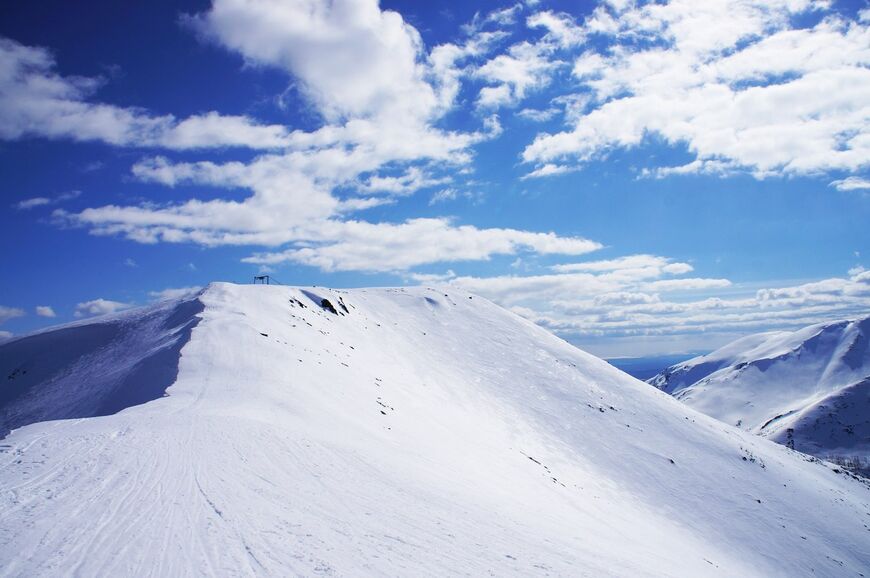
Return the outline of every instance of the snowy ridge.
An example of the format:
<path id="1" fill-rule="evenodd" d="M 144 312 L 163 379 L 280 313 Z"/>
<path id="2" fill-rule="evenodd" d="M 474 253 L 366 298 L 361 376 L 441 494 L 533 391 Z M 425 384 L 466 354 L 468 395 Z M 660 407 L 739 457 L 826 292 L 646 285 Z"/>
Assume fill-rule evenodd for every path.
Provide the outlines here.
<path id="1" fill-rule="evenodd" d="M 870 456 L 870 368 L 870 317 L 861 319 L 814 325 L 792 332 L 775 332 L 752 335 L 735 341 L 714 352 L 675 365 L 649 380 L 651 384 L 698 410 L 729 423 L 808 453 L 819 455 L 847 455 Z"/>
<path id="2" fill-rule="evenodd" d="M 10 430 L 39 421 L 90 417 L 114 414 L 125 408 L 147 402 L 162 396 L 177 377 L 180 350 L 187 341 L 203 307 L 196 296 L 186 299 L 163 302 L 151 307 L 104 316 L 95 320 L 79 321 L 14 339 L 0 346 L 0 376 L 6 380 L 0 392 L 0 437 L 5 436 Z"/>
<path id="3" fill-rule="evenodd" d="M 452 290 L 418 288 L 354 290 L 213 284 L 194 300 L 175 302 L 185 313 L 143 335 L 138 351 L 156 351 L 183 327 L 192 328 L 176 357 L 177 376 L 163 395 L 102 417 L 35 423 L 13 431 L 0 445 L 0 575 L 69 574 L 96 575 L 389 575 L 733 576 L 860 575 L 870 564 L 870 491 L 864 483 L 805 456 L 706 417 L 482 298 Z M 22 349 L 21 340 L 0 347 L 0 359 L 11 357 L 5 348 L 19 342 L 19 359 L 43 359 L 39 340 Z M 56 402 L 56 396 L 35 399 L 48 376 L 23 394 L 36 409 Z M 168 308 L 165 304 L 125 316 L 128 329 Z M 112 349 L 105 352 L 129 371 L 136 370 Z M 88 353 L 96 361 L 103 348 Z"/>

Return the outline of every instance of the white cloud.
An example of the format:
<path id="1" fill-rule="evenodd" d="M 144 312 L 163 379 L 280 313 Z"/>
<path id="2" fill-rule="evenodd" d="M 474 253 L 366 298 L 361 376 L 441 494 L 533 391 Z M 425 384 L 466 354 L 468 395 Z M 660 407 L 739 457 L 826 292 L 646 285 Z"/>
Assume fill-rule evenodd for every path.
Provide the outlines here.
<path id="1" fill-rule="evenodd" d="M 35 314 L 41 317 L 52 318 L 56 317 L 56 313 L 51 306 L 35 306 Z"/>
<path id="2" fill-rule="evenodd" d="M 521 180 L 525 180 L 552 176 L 569 173 L 577 170 L 576 167 L 551 163 L 545 163 L 534 170 L 521 177 Z"/>
<path id="3" fill-rule="evenodd" d="M 661 302 L 660 295 L 636 292 L 620 291 L 596 296 L 593 299 L 593 304 L 599 307 L 609 305 L 637 305 L 642 304 L 647 305 Z"/>
<path id="4" fill-rule="evenodd" d="M 191 200 L 184 203 L 162 207 L 146 206 L 109 206 L 87 209 L 75 215 L 56 210 L 56 218 L 91 227 L 94 234 L 119 234 L 142 243 L 169 242 L 190 242 L 211 246 L 230 244 L 243 245 L 277 245 L 295 241 L 315 241 L 331 237 L 338 226 L 333 221 L 336 217 L 372 205 L 371 199 L 340 199 L 333 192 L 338 185 L 353 186 L 374 195 L 376 188 L 388 188 L 398 193 L 420 186 L 431 186 L 437 179 L 425 175 L 422 171 L 409 169 L 403 177 L 392 179 L 376 176 L 359 186 L 358 178 L 361 173 L 370 173 L 389 162 L 427 158 L 431 160 L 452 161 L 456 151 L 463 149 L 480 135 L 455 135 L 449 141 L 438 136 L 431 140 L 418 133 L 401 134 L 402 127 L 393 124 L 396 135 L 391 137 L 388 126 L 379 131 L 367 122 L 365 128 L 353 123 L 339 129 L 346 137 L 360 131 L 359 139 L 373 139 L 348 150 L 344 145 L 333 147 L 258 156 L 248 163 L 230 162 L 219 164 L 213 162 L 173 163 L 163 157 L 147 158 L 133 167 L 133 174 L 141 180 L 175 186 L 191 183 L 223 188 L 241 188 L 253 191 L 253 195 L 241 201 L 214 200 L 206 201 Z M 417 149 L 401 145 L 405 141 L 414 142 Z M 498 126 L 490 123 L 490 130 L 498 130 Z"/>
<path id="5" fill-rule="evenodd" d="M 441 284 L 445 283 L 456 276 L 452 270 L 448 270 L 446 273 L 442 274 L 409 273 L 406 278 L 420 284 Z"/>
<path id="6" fill-rule="evenodd" d="M 727 287 L 731 284 L 729 280 L 700 278 L 661 279 L 666 276 L 679 275 L 692 271 L 692 266 L 668 258 L 651 255 L 633 255 L 615 259 L 557 265 L 550 268 L 555 273 L 524 276 L 513 275 L 490 277 L 456 277 L 453 283 L 467 290 L 481 294 L 505 305 L 525 305 L 532 309 L 546 308 L 555 303 L 579 302 L 584 303 L 583 307 L 599 310 L 605 305 L 617 303 L 624 306 L 626 300 L 638 300 L 645 303 L 659 302 L 658 292 L 689 292 Z"/>
<path id="7" fill-rule="evenodd" d="M 13 335 L 13 333 L 6 331 L 0 331 L 0 343 L 12 339 Z"/>
<path id="8" fill-rule="evenodd" d="M 245 116 L 226 116 L 213 111 L 202 115 L 191 116 L 175 124 L 161 135 L 155 144 L 165 148 L 181 150 L 215 147 L 242 147 L 254 149 L 278 149 L 292 145 L 292 136 L 285 127 L 278 125 L 262 125 Z"/>
<path id="9" fill-rule="evenodd" d="M 483 15 L 479 12 L 475 13 L 471 22 L 461 26 L 461 28 L 466 35 L 473 36 L 479 34 L 481 30 L 489 25 L 502 28 L 509 27 L 515 24 L 518 15 L 524 8 L 522 3 L 518 2 L 513 5 L 495 9 Z"/>
<path id="10" fill-rule="evenodd" d="M 326 271 L 399 271 L 430 263 L 478 260 L 486 260 L 495 255 L 510 255 L 525 251 L 547 254 L 584 254 L 599 249 L 601 245 L 593 241 L 575 237 L 560 237 L 552 233 L 535 233 L 511 229 L 481 229 L 466 225 L 455 226 L 446 219 L 417 218 L 399 224 L 381 223 L 374 224 L 361 221 L 331 222 L 331 231 L 322 230 L 318 245 L 293 248 L 275 253 L 262 253 L 244 259 L 245 262 L 270 265 L 287 262 L 295 262 L 317 267 Z"/>
<path id="11" fill-rule="evenodd" d="M 585 273 L 569 273 L 567 274 L 548 274 L 521 276 L 515 275 L 488 277 L 476 277 L 466 276 L 454 278 L 453 283 L 462 288 L 482 295 L 504 305 L 512 305 L 529 302 L 531 308 L 540 308 L 552 300 L 564 299 L 566 295 L 578 295 L 582 294 L 595 295 L 618 291 L 628 286 L 624 281 L 613 278 L 612 274 L 596 275 Z"/>
<path id="12" fill-rule="evenodd" d="M 460 91 L 462 79 L 472 74 L 473 68 L 472 62 L 489 53 L 502 40 L 508 36 L 506 32 L 498 31 L 492 32 L 476 32 L 462 44 L 447 43 L 436 46 L 431 51 L 428 58 L 428 63 L 430 67 L 430 75 L 437 89 L 437 93 L 440 105 L 443 110 L 451 107 Z"/>
<path id="13" fill-rule="evenodd" d="M 202 290 L 202 286 L 188 286 L 190 287 L 171 288 L 167 288 L 160 291 L 153 291 L 149 292 L 149 297 L 155 301 L 161 301 L 179 299 L 191 296 Z"/>
<path id="14" fill-rule="evenodd" d="M 455 200 L 460 197 L 468 199 L 479 199 L 481 195 L 473 193 L 467 190 L 460 190 L 453 187 L 450 187 L 434 192 L 430 198 L 429 203 L 430 206 L 441 203 Z"/>
<path id="15" fill-rule="evenodd" d="M 15 207 L 19 210 L 28 210 L 35 207 L 48 205 L 52 202 L 49 198 L 43 197 L 35 197 L 26 199 L 25 199 L 16 203 Z"/>
<path id="16" fill-rule="evenodd" d="M 383 176 L 375 175 L 370 177 L 364 182 L 357 186 L 359 191 L 369 194 L 387 193 L 391 195 L 404 196 L 412 194 L 419 190 L 445 184 L 451 181 L 451 177 L 434 177 L 419 167 L 413 166 L 408 168 L 406 172 L 397 176 Z"/>
<path id="17" fill-rule="evenodd" d="M 554 265 L 551 269 L 560 273 L 583 272 L 619 272 L 623 274 L 628 273 L 636 277 L 659 276 L 664 273 L 677 275 L 686 273 L 693 270 L 692 266 L 686 263 L 676 262 L 664 257 L 645 254 L 638 254 L 613 259 Z"/>
<path id="18" fill-rule="evenodd" d="M 731 283 L 728 279 L 723 279 L 686 278 L 688 279 L 675 279 L 661 280 L 648 283 L 641 286 L 642 289 L 652 291 L 670 291 L 674 292 L 681 291 L 693 291 L 701 289 L 709 289 L 730 287 Z"/>
<path id="19" fill-rule="evenodd" d="M 689 271 L 688 265 L 654 255 L 633 255 L 620 258 L 552 267 L 554 273 L 528 276 L 452 277 L 450 283 L 489 298 L 567 338 L 604 352 L 604 343 L 617 343 L 632 335 L 635 346 L 648 336 L 669 336 L 666 343 L 689 343 L 687 336 L 695 343 L 714 343 L 722 335 L 736 336 L 751 332 L 781 328 L 792 328 L 819 322 L 865 315 L 870 308 L 870 273 L 859 267 L 851 269 L 847 278 L 833 278 L 801 285 L 772 287 L 755 290 L 737 285 L 726 279 L 692 278 L 662 279 L 666 275 L 680 275 Z M 716 295 L 724 289 L 728 289 L 728 296 Z M 677 264 L 670 272 L 664 268 Z"/>
<path id="20" fill-rule="evenodd" d="M 98 299 L 76 304 L 75 313 L 75 317 L 87 317 L 105 315 L 125 310 L 134 306 L 131 304 L 98 298 Z"/>
<path id="21" fill-rule="evenodd" d="M 442 202 L 454 200 L 461 194 L 457 189 L 453 188 L 448 188 L 435 192 L 430 199 L 429 204 L 432 205 Z"/>
<path id="22" fill-rule="evenodd" d="M 417 120 L 433 116 L 438 102 L 435 92 L 425 78 L 427 68 L 421 63 L 422 41 L 417 31 L 405 22 L 397 12 L 380 10 L 377 0 L 341 0 L 325 3 L 314 0 L 216 0 L 209 11 L 189 19 L 201 32 L 230 49 L 239 52 L 252 64 L 281 67 L 298 78 L 301 89 L 328 121 L 335 122 L 352 118 L 390 117 Z"/>
<path id="23" fill-rule="evenodd" d="M 582 163 L 607 155 L 612 149 L 639 147 L 655 136 L 674 146 L 685 146 L 696 159 L 681 167 L 653 167 L 647 175 L 746 170 L 760 178 L 788 174 L 811 174 L 829 170 L 858 171 L 870 162 L 870 25 L 830 14 L 821 19 L 829 4 L 807 0 L 675 2 L 629 4 L 600 8 L 582 25 L 602 39 L 601 49 L 589 45 L 575 61 L 574 74 L 585 93 L 595 97 L 590 109 L 576 117 L 570 131 L 539 135 L 523 152 L 524 161 L 540 166 L 552 163 Z M 807 17 L 819 22 L 810 28 L 793 28 L 793 23 Z"/>
<path id="24" fill-rule="evenodd" d="M 506 53 L 496 56 L 477 69 L 476 76 L 494 85 L 481 89 L 477 103 L 480 108 L 495 108 L 514 105 L 523 100 L 530 92 L 540 90 L 549 84 L 553 71 L 561 64 L 550 59 L 551 47 L 545 43 L 530 43 L 525 41 L 512 45 Z"/>
<path id="25" fill-rule="evenodd" d="M 546 30 L 547 34 L 544 40 L 552 40 L 563 48 L 567 48 L 581 44 L 586 40 L 586 30 L 582 27 L 577 25 L 574 20 L 570 15 L 566 14 L 555 13 L 551 11 L 543 11 L 530 16 L 527 20 L 527 26 L 530 28 L 542 28 Z"/>
<path id="26" fill-rule="evenodd" d="M 853 176 L 844 179 L 836 180 L 831 182 L 830 185 L 841 191 L 866 190 L 870 190 L 870 180 L 861 177 Z"/>
<path id="27" fill-rule="evenodd" d="M 517 112 L 515 116 L 534 122 L 545 122 L 550 120 L 559 113 L 559 110 L 555 108 L 541 109 L 535 109 L 527 108 Z"/>
<path id="28" fill-rule="evenodd" d="M 503 26 L 515 24 L 517 15 L 523 10 L 523 6 L 521 3 L 517 3 L 512 6 L 506 8 L 494 10 L 486 17 L 486 21 L 494 23 Z"/>
<path id="29" fill-rule="evenodd" d="M 48 197 L 37 197 L 25 199 L 15 204 L 14 207 L 19 210 L 28 210 L 36 207 L 53 205 L 77 198 L 82 193 L 79 191 L 71 191 L 69 192 L 60 194 L 50 198 Z"/>
<path id="30" fill-rule="evenodd" d="M 0 305 L 0 325 L 14 318 L 26 315 L 23 309 L 5 306 Z"/>
<path id="31" fill-rule="evenodd" d="M 29 137 L 40 137 L 81 141 L 99 141 L 118 146 L 142 146 L 181 149 L 241 146 L 256 148 L 270 148 L 287 145 L 288 134 L 284 127 L 260 125 L 246 116 L 223 116 L 213 112 L 179 121 L 171 115 L 157 115 L 135 107 L 121 107 L 89 100 L 101 85 L 102 79 L 79 77 L 62 77 L 54 71 L 56 65 L 53 55 L 45 48 L 25 46 L 7 38 L 0 38 L 0 139 L 11 140 Z"/>
<path id="32" fill-rule="evenodd" d="M 140 243 L 194 243 L 207 246 L 230 245 L 287 246 L 281 250 L 256 254 L 245 260 L 262 265 L 292 262 L 333 270 L 395 271 L 429 263 L 483 259 L 518 252 L 581 254 L 601 246 L 585 239 L 509 229 L 486 229 L 457 225 L 447 219 L 412 219 L 398 223 L 372 223 L 351 219 L 349 215 L 425 188 L 446 184 L 471 160 L 470 146 L 498 136 L 502 130 L 497 116 L 486 117 L 477 132 L 449 132 L 434 126 L 453 104 L 460 79 L 470 73 L 459 68 L 486 54 L 505 35 L 492 32 L 478 32 L 461 45 L 446 44 L 436 47 L 427 58 L 418 33 L 395 12 L 379 10 L 376 0 L 343 0 L 326 4 L 310 0 L 241 2 L 237 0 L 217 0 L 209 11 L 187 19 L 205 36 L 243 56 L 250 65 L 277 67 L 290 75 L 326 122 L 314 131 L 277 132 L 273 137 L 286 140 L 284 150 L 261 154 L 245 162 L 173 161 L 163 155 L 143 159 L 131 169 L 138 180 L 174 187 L 196 184 L 220 190 L 241 189 L 252 193 L 246 198 L 199 200 L 160 205 L 92 207 L 75 214 L 56 209 L 54 216 L 58 222 L 88 227 L 95 235 L 120 235 Z M 193 146 L 186 129 L 220 142 L 222 129 L 232 123 L 224 117 L 205 116 L 175 124 L 163 139 L 179 149 Z M 512 77 L 505 68 L 492 65 L 486 69 L 521 93 L 530 87 L 524 76 Z M 234 138 L 259 140 L 259 135 L 243 136 L 245 124 L 233 128 Z M 517 57 L 535 49 L 514 46 L 509 51 Z"/>

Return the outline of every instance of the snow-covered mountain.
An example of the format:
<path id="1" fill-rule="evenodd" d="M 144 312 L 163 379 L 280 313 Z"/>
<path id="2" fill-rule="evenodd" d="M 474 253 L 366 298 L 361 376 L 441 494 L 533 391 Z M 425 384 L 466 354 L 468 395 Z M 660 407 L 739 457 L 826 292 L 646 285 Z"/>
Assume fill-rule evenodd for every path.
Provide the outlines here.
<path id="1" fill-rule="evenodd" d="M 213 284 L 198 296 L 42 332 L 1 345 L 2 428 L 14 430 L 0 444 L 0 575 L 333 575 L 788 576 L 861 576 L 870 565 L 870 490 L 864 482 L 839 469 L 709 418 L 483 299 L 451 290 L 415 289 L 338 290 Z"/>
<path id="2" fill-rule="evenodd" d="M 672 366 L 648 382 L 701 412 L 804 452 L 817 455 L 870 456 L 870 322 L 868 318 L 814 325 L 792 332 L 768 332 L 741 338 L 711 353 Z"/>

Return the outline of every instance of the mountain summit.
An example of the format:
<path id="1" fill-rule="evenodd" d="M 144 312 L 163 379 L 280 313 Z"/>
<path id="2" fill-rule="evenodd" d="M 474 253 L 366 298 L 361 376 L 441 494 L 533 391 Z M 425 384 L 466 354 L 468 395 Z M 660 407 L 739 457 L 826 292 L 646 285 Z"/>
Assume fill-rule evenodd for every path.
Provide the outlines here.
<path id="1" fill-rule="evenodd" d="M 741 338 L 711 353 L 675 365 L 649 380 L 651 384 L 672 395 L 695 409 L 734 425 L 804 452 L 822 456 L 834 455 L 870 457 L 870 317 L 813 325 L 793 332 L 768 332 Z"/>
<path id="2" fill-rule="evenodd" d="M 24 336 L 0 346 L 1 427 L 10 432 L 0 444 L 0 575 L 333 575 L 794 576 L 815 575 L 861 576 L 870 565 L 870 489 L 846 472 L 709 418 L 484 299 L 458 291 L 426 288 L 337 290 L 214 283 L 196 296 Z"/>

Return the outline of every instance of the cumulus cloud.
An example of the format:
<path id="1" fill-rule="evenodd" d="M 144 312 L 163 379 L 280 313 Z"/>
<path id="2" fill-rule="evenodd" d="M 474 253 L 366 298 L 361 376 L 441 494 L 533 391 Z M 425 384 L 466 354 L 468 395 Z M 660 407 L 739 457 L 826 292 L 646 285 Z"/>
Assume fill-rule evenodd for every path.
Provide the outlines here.
<path id="1" fill-rule="evenodd" d="M 89 301 L 76 304 L 74 316 L 78 318 L 97 316 L 119 312 L 133 307 L 132 304 L 99 298 Z"/>
<path id="2" fill-rule="evenodd" d="M 439 45 L 427 54 L 417 31 L 396 12 L 380 9 L 376 0 L 342 0 L 328 4 L 311 0 L 216 0 L 208 11 L 186 19 L 206 39 L 243 56 L 249 65 L 283 69 L 323 119 L 323 125 L 312 131 L 247 132 L 249 125 L 213 113 L 173 123 L 159 136 L 167 148 L 193 148 L 199 138 L 226 143 L 222 130 L 230 130 L 237 142 L 281 140 L 282 150 L 262 153 L 247 161 L 175 161 L 161 154 L 142 159 L 131 168 L 136 179 L 172 187 L 199 185 L 218 190 L 245 190 L 249 197 L 199 199 L 156 205 L 91 207 L 78 213 L 55 210 L 55 222 L 86 227 L 95 235 L 119 235 L 140 243 L 194 243 L 206 246 L 246 245 L 284 248 L 255 254 L 244 261 L 264 265 L 291 262 L 332 270 L 395 271 L 429 263 L 488 259 L 495 255 L 523 252 L 582 254 L 601 246 L 586 239 L 510 229 L 483 229 L 455 224 L 450 218 L 408 219 L 403 222 L 366 222 L 350 216 L 423 189 L 452 183 L 456 169 L 471 162 L 473 145 L 497 137 L 502 129 L 497 116 L 482 117 L 479 131 L 463 132 L 444 130 L 436 124 L 454 104 L 461 79 L 473 73 L 472 61 L 483 58 L 505 35 L 499 31 L 476 32 L 463 43 Z M 489 62 L 480 68 L 482 76 L 507 85 L 514 96 L 531 89 L 536 72 L 514 72 L 510 61 Z M 516 61 L 534 57 L 535 47 L 514 46 L 507 51 Z M 452 185 L 436 201 L 461 192 Z M 493 17 L 492 23 L 506 22 L 507 13 Z"/>
<path id="3" fill-rule="evenodd" d="M 52 318 L 56 317 L 56 313 L 51 306 L 35 306 L 35 314 L 41 317 Z"/>
<path id="4" fill-rule="evenodd" d="M 505 54 L 498 55 L 481 66 L 476 72 L 476 76 L 495 86 L 486 86 L 480 91 L 477 102 L 480 108 L 498 108 L 502 106 L 512 106 L 524 99 L 528 93 L 541 89 L 550 83 L 553 71 L 561 64 L 550 59 L 551 47 L 545 43 L 532 43 L 524 41 L 511 46 Z"/>
<path id="5" fill-rule="evenodd" d="M 98 78 L 64 77 L 55 72 L 56 63 L 53 55 L 46 48 L 26 46 L 7 38 L 0 38 L 0 139 L 11 140 L 29 137 L 40 137 L 81 141 L 99 141 L 116 146 L 137 146 L 188 149 L 233 146 L 268 148 L 286 145 L 288 132 L 284 127 L 260 125 L 247 117 L 222 115 L 213 112 L 179 121 L 171 115 L 156 115 L 140 108 L 116 106 L 91 100 L 104 81 Z"/>
<path id="6" fill-rule="evenodd" d="M 790 174 L 809 174 L 832 170 L 856 171 L 870 164 L 870 27 L 866 21 L 852 21 L 829 10 L 831 4 L 809 0 L 732 2 L 716 0 L 705 2 L 638 2 L 600 6 L 583 24 L 583 33 L 596 36 L 596 44 L 584 44 L 582 53 L 575 58 L 573 72 L 583 94 L 591 96 L 590 109 L 576 117 L 569 131 L 540 135 L 523 151 L 523 160 L 536 165 L 582 163 L 607 155 L 612 149 L 640 147 L 656 136 L 674 147 L 685 147 L 696 158 L 681 167 L 653 167 L 647 174 L 660 175 L 697 172 L 748 171 L 760 178 Z M 796 23 L 813 22 L 800 28 Z"/>
<path id="7" fill-rule="evenodd" d="M 301 89 L 328 121 L 382 116 L 386 114 L 417 120 L 433 115 L 438 102 L 434 89 L 425 79 L 427 71 L 421 61 L 423 46 L 419 33 L 396 12 L 380 9 L 376 0 L 338 0 L 328 3 L 311 0 L 216 0 L 207 12 L 191 17 L 190 21 L 205 35 L 232 50 L 239 52 L 252 64 L 281 67 L 298 78 Z"/>

